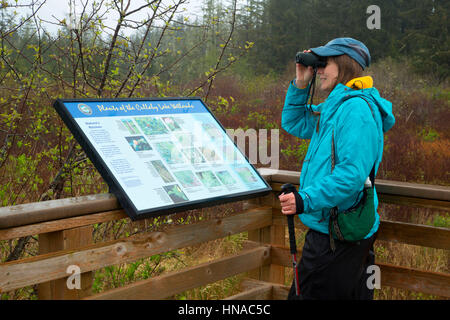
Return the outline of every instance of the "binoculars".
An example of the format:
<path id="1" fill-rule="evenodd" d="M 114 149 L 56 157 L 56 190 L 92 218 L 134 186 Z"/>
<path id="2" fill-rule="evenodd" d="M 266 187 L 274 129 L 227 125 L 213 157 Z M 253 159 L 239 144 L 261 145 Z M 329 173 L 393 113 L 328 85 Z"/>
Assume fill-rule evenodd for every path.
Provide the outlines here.
<path id="1" fill-rule="evenodd" d="M 298 52 L 296 55 L 296 63 L 299 63 L 305 66 L 310 66 L 314 68 L 325 67 L 327 63 L 326 61 L 326 57 L 322 57 L 317 55 L 312 52 Z"/>

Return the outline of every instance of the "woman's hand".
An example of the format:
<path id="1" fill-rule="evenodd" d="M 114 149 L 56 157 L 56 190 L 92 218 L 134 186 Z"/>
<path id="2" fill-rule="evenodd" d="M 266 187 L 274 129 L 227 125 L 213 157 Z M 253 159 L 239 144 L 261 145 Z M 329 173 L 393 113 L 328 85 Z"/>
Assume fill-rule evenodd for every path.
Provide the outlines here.
<path id="1" fill-rule="evenodd" d="M 313 69 L 311 66 L 307 67 L 301 64 L 297 63 L 296 64 L 296 86 L 299 88 L 306 88 L 311 80 L 313 76 Z M 305 50 L 302 52 L 311 52 L 311 50 Z"/>
<path id="2" fill-rule="evenodd" d="M 286 215 L 296 214 L 296 201 L 294 193 L 290 192 L 292 193 L 284 194 L 284 193 L 279 196 L 279 198 L 281 206 L 281 212 Z"/>

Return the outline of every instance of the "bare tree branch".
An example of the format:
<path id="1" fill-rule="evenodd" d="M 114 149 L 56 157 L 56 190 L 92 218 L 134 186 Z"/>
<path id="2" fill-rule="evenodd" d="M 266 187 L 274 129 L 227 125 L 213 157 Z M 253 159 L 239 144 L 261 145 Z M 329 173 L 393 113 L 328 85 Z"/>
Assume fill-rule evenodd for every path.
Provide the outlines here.
<path id="1" fill-rule="evenodd" d="M 131 97 L 139 84 L 143 76 L 148 69 L 152 64 L 157 54 L 157 52 L 162 42 L 162 40 L 174 16 L 178 9 L 178 7 L 186 2 L 186 0 L 179 0 L 174 6 L 172 10 L 171 14 L 169 18 L 166 22 L 164 27 L 159 38 L 155 48 L 154 49 L 151 56 L 138 77 L 131 89 L 129 93 L 128 97 Z"/>
<path id="2" fill-rule="evenodd" d="M 40 2 L 38 1 L 32 1 L 31 4 L 19 5 L 9 6 L 1 7 L 0 9 L 4 9 L 8 7 L 32 7 L 32 14 L 28 16 L 24 19 L 17 25 L 15 26 L 11 29 L 3 33 L 1 29 L 0 32 L 0 38 L 4 38 L 15 32 L 33 18 L 40 9 L 46 2 L 46 0 L 43 0 L 42 2 L 37 9 L 34 9 L 35 4 Z"/>

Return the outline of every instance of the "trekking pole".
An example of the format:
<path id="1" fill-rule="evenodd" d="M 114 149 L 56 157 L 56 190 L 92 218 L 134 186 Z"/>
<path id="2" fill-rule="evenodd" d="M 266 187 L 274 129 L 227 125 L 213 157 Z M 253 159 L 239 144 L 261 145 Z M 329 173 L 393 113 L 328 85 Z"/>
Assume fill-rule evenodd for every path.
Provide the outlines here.
<path id="1" fill-rule="evenodd" d="M 295 284 L 296 296 L 299 296 L 299 283 L 298 276 L 297 259 L 296 255 L 297 251 L 295 235 L 294 218 L 294 214 L 289 214 L 291 215 L 287 215 L 288 228 L 289 234 L 290 252 L 292 256 L 294 282 Z M 284 184 L 281 188 L 281 192 L 285 194 L 294 193 L 292 192 L 297 192 L 296 188 L 291 184 Z"/>

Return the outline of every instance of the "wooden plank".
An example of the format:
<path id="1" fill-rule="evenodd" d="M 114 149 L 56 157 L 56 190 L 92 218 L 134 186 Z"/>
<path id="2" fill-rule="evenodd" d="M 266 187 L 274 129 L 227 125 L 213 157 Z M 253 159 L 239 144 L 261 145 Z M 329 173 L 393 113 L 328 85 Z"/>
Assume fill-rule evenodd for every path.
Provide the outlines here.
<path id="1" fill-rule="evenodd" d="M 93 271 L 107 266 L 131 262 L 141 258 L 148 257 L 160 253 L 198 244 L 249 230 L 260 229 L 272 224 L 272 207 L 262 207 L 249 210 L 242 213 L 223 218 L 214 219 L 189 225 L 168 227 L 165 231 L 140 234 L 135 236 L 104 243 L 95 244 L 74 250 L 67 250 L 0 264 L 0 292 L 8 291 L 26 286 L 67 277 L 66 270 L 69 265 L 78 265 L 82 272 Z"/>
<path id="2" fill-rule="evenodd" d="M 268 242 L 270 237 L 270 230 L 269 226 L 264 227 L 266 228 L 260 229 L 248 230 L 248 240 L 259 244 Z M 268 274 L 269 270 L 268 265 L 263 267 L 259 268 L 249 271 L 249 276 L 259 280 L 263 275 L 261 274 Z M 262 198 L 254 198 L 250 199 L 244 203 L 244 208 L 248 208 L 248 209 L 257 207 L 261 206 Z"/>
<path id="3" fill-rule="evenodd" d="M 284 245 L 285 237 L 285 230 L 284 226 L 276 225 L 272 224 L 270 227 L 248 232 L 248 240 L 260 243 L 265 243 L 279 245 Z M 265 266 L 256 270 L 252 270 L 249 275 L 255 279 L 259 279 L 277 283 L 283 283 L 285 278 L 284 268 L 276 265 L 271 265 L 269 266 Z M 258 199 L 254 199 L 246 204 L 247 207 L 261 205 L 273 207 L 274 203 L 278 200 L 273 192 L 267 195 Z"/>
<path id="4" fill-rule="evenodd" d="M 10 228 L 15 227 L 77 216 L 120 209 L 120 205 L 114 195 L 108 193 L 102 194 L 85 196 L 72 198 L 60 199 L 0 208 L 0 229 Z M 447 210 L 450 199 L 450 187 L 393 181 L 389 181 L 377 179 L 377 191 L 388 196 L 395 196 L 436 200 L 432 202 L 424 202 L 419 200 L 417 205 L 423 205 L 427 207 L 444 208 Z M 280 191 L 281 184 L 288 183 L 298 185 L 300 172 L 261 168 L 260 171 L 267 181 L 270 181 L 275 191 Z M 390 199 L 385 201 L 395 201 Z"/>
<path id="5" fill-rule="evenodd" d="M 410 197 L 395 195 L 385 194 L 381 193 L 377 193 L 380 202 L 391 204 L 402 205 L 406 206 L 419 207 L 428 208 L 446 211 L 450 211 L 450 201 L 434 200 L 419 198 Z"/>
<path id="6" fill-rule="evenodd" d="M 286 247 L 276 246 L 271 246 L 271 251 L 270 256 L 271 254 L 272 262 L 273 264 L 277 264 L 286 267 L 292 267 L 292 256 L 290 253 L 290 249 Z M 297 248 L 297 259 L 300 259 L 303 251 Z"/>
<path id="7" fill-rule="evenodd" d="M 437 189 L 428 189 L 426 185 L 419 185 L 415 188 L 400 188 L 399 186 L 385 185 L 389 187 L 385 188 L 376 184 L 378 198 L 380 202 L 402 205 L 438 209 L 448 211 L 450 210 L 450 202 L 447 198 L 447 190 L 441 188 Z M 271 182 L 272 191 L 277 193 L 281 192 L 281 186 L 285 183 Z M 298 189 L 299 185 L 293 185 Z M 412 192 L 409 195 L 406 191 Z M 388 192 L 394 192 L 392 193 L 386 193 Z"/>
<path id="8" fill-rule="evenodd" d="M 62 230 L 57 232 L 51 232 L 43 234 L 39 236 L 39 253 L 40 255 L 51 252 L 59 251 L 64 249 L 64 234 Z M 38 289 L 38 298 L 41 300 L 52 300 L 56 295 L 57 290 L 56 288 L 64 284 L 64 279 L 59 279 L 54 281 L 50 281 L 39 284 Z"/>
<path id="9" fill-rule="evenodd" d="M 450 187 L 446 186 L 413 183 L 405 182 L 376 179 L 375 185 L 378 193 L 385 194 L 408 197 L 419 198 L 434 200 L 439 200 L 449 202 L 450 200 Z"/>
<path id="10" fill-rule="evenodd" d="M 262 246 L 261 245 L 261 243 L 247 240 L 244 240 L 242 243 L 242 249 L 244 250 L 248 250 Z"/>
<path id="11" fill-rule="evenodd" d="M 40 235 L 39 240 L 39 254 L 43 254 L 63 250 L 72 249 L 91 244 L 93 239 L 92 236 L 92 226 L 86 226 L 77 228 L 44 234 Z M 72 300 L 81 298 L 89 295 L 91 291 L 92 281 L 92 272 L 88 272 L 80 274 L 80 289 L 68 289 L 66 282 L 68 278 L 59 279 L 39 284 L 38 289 L 38 296 L 40 300 L 56 300 L 68 299 Z"/>
<path id="12" fill-rule="evenodd" d="M 376 179 L 376 187 L 378 193 L 401 196 L 434 200 L 440 200 L 446 202 L 450 202 L 450 187 L 446 186 L 413 183 L 380 179 Z M 300 172 L 281 170 L 275 170 L 265 169 L 263 171 L 273 188 L 277 191 L 279 191 L 282 184 L 286 183 L 290 183 L 295 185 L 299 185 Z"/>
<path id="13" fill-rule="evenodd" d="M 272 225 L 270 228 L 271 235 L 270 236 L 271 239 L 270 242 L 271 245 L 277 245 L 284 246 L 285 242 L 286 230 L 284 226 L 280 226 Z M 277 283 L 281 284 L 285 282 L 285 271 L 283 267 L 271 263 L 269 273 L 269 281 L 273 283 Z"/>
<path id="14" fill-rule="evenodd" d="M 7 240 L 21 237 L 29 235 L 35 235 L 69 229 L 110 221 L 128 218 L 123 209 L 117 210 L 98 213 L 69 218 L 62 219 L 44 222 L 23 226 L 15 227 L 4 229 L 0 229 L 0 240 Z"/>
<path id="15" fill-rule="evenodd" d="M 280 225 L 276 225 L 272 224 L 268 229 L 262 229 L 258 231 L 256 230 L 249 234 L 249 239 L 254 241 L 267 243 L 275 245 L 285 245 L 285 227 Z M 284 268 L 276 265 L 271 265 L 268 267 L 264 267 L 257 271 L 253 271 L 255 278 L 261 279 L 275 283 L 284 283 L 285 275 Z M 275 202 L 279 202 L 277 198 L 273 192 L 259 199 L 256 203 L 260 205 L 273 207 Z"/>
<path id="16" fill-rule="evenodd" d="M 270 183 L 271 181 L 271 177 L 273 173 L 277 171 L 276 169 L 266 168 L 256 168 L 259 173 L 266 181 L 266 182 Z"/>
<path id="17" fill-rule="evenodd" d="M 300 172 L 296 171 L 278 170 L 271 169 L 267 168 L 259 168 L 261 169 L 257 169 L 268 179 L 269 179 L 271 183 L 274 182 L 284 183 L 299 184 Z"/>
<path id="18" fill-rule="evenodd" d="M 241 291 L 246 291 L 259 287 L 263 286 L 266 284 L 272 284 L 269 282 L 258 280 L 251 278 L 243 278 L 240 284 Z"/>
<path id="19" fill-rule="evenodd" d="M 449 250 L 450 248 L 450 229 L 448 228 L 436 227 L 414 224 L 383 220 L 381 221 L 377 239 L 421 246 Z"/>
<path id="20" fill-rule="evenodd" d="M 277 284 L 269 282 L 261 281 L 249 278 L 245 278 L 247 279 L 243 279 L 241 283 L 241 287 L 243 291 L 243 293 L 252 292 L 253 290 L 261 287 L 270 286 L 272 287 L 272 295 L 271 300 L 286 300 L 289 292 L 290 287 L 281 284 Z"/>
<path id="21" fill-rule="evenodd" d="M 445 297 L 450 297 L 450 274 L 432 272 L 428 271 L 423 271 L 416 269 L 380 263 L 375 263 L 380 267 L 381 275 L 381 286 L 388 286 L 415 291 Z M 271 252 L 272 263 L 281 265 L 287 267 L 291 267 L 292 265 L 288 248 L 272 247 Z M 299 257 L 302 255 L 299 251 Z"/>
<path id="22" fill-rule="evenodd" d="M 273 182 L 271 183 L 272 191 L 272 192 L 276 192 L 277 194 L 281 192 L 281 188 L 284 183 Z M 296 189 L 298 190 L 299 186 L 298 184 L 293 184 Z"/>
<path id="23" fill-rule="evenodd" d="M 277 226 L 282 226 L 287 227 L 287 218 L 285 215 L 281 214 L 281 210 L 275 209 L 273 211 L 273 224 Z M 299 218 L 297 214 L 294 217 L 294 225 L 296 229 L 304 230 L 308 230 L 309 228 L 304 225 Z"/>
<path id="24" fill-rule="evenodd" d="M 427 271 L 423 271 L 411 268 L 397 266 L 386 264 L 376 264 L 380 267 L 381 277 L 381 285 L 399 288 L 443 297 L 450 298 L 450 275 Z"/>
<path id="25" fill-rule="evenodd" d="M 248 239 L 251 241 L 257 242 L 263 244 L 269 244 L 270 242 L 270 233 L 271 229 L 269 225 L 266 227 L 249 231 L 248 235 Z M 267 265 L 254 270 L 250 271 L 250 276 L 255 278 L 256 279 L 265 280 L 269 281 L 270 277 L 270 267 L 271 266 Z"/>
<path id="26" fill-rule="evenodd" d="M 271 284 L 266 284 L 261 286 L 260 286 L 240 293 L 226 298 L 223 300 L 272 300 L 272 291 L 273 285 Z"/>
<path id="27" fill-rule="evenodd" d="M 286 236 L 286 230 L 285 226 L 272 223 L 270 230 L 270 244 L 272 245 L 285 246 Z M 270 268 L 269 282 L 273 283 L 277 283 L 281 284 L 285 282 L 285 271 L 283 267 L 271 263 Z M 277 203 L 279 204 L 278 198 L 276 197 L 274 193 L 271 193 L 270 197 L 266 197 L 271 200 L 268 204 L 272 207 Z M 273 213 L 272 220 L 274 217 L 274 211 L 277 210 L 272 210 L 272 215 Z"/>
<path id="28" fill-rule="evenodd" d="M 428 208 L 446 211 L 450 211 L 450 202 L 446 201 L 425 199 L 421 198 L 408 197 L 395 195 L 383 194 L 378 192 L 377 194 L 380 202 L 390 204 L 403 205 L 407 206 Z M 278 194 L 281 190 L 281 183 L 272 183 L 273 193 Z M 274 208 L 281 209 L 279 201 L 274 202 Z M 296 187 L 298 188 L 298 184 Z"/>
<path id="29" fill-rule="evenodd" d="M 25 225 L 71 217 L 119 209 L 121 208 L 115 196 L 111 194 L 99 194 L 69 198 L 54 200 L 38 202 L 0 208 L 0 229 L 10 228 Z"/>
<path id="30" fill-rule="evenodd" d="M 288 294 L 290 290 L 290 288 L 289 286 L 281 285 L 274 285 L 272 291 L 272 299 L 275 300 L 287 300 Z"/>
<path id="31" fill-rule="evenodd" d="M 380 240 L 396 242 L 440 249 L 450 249 L 450 229 L 446 228 L 415 224 L 392 221 L 385 220 L 381 220 L 377 239 Z M 275 209 L 273 211 L 273 224 L 278 225 L 287 226 L 287 222 L 285 216 L 281 214 L 281 210 Z M 308 228 L 300 222 L 300 220 L 297 215 L 294 219 L 295 227 L 301 230 L 307 230 Z"/>
<path id="32" fill-rule="evenodd" d="M 277 191 L 272 193 L 274 194 L 275 198 L 276 196 L 276 201 L 273 202 L 273 208 L 278 210 L 281 215 L 281 206 L 280 202 L 278 198 L 279 192 Z"/>
<path id="33" fill-rule="evenodd" d="M 80 289 L 68 289 L 67 284 L 67 278 L 59 279 L 55 281 L 64 281 L 63 285 L 57 286 L 57 294 L 54 299 L 77 300 L 90 295 L 91 293 L 93 276 L 93 272 L 84 272 L 80 274 Z M 63 231 L 64 235 L 64 249 L 76 249 L 80 247 L 86 246 L 93 243 L 93 227 L 89 225 L 65 230 Z"/>
<path id="34" fill-rule="evenodd" d="M 89 300 L 103 300 L 108 299 L 117 300 L 132 299 L 136 300 L 145 299 L 163 299 L 184 291 L 221 280 L 231 276 L 245 272 L 249 270 L 269 263 L 270 259 L 270 248 L 266 245 L 246 251 L 242 252 L 233 256 L 224 258 L 164 275 L 141 281 L 119 288 L 114 289 L 86 298 Z"/>

